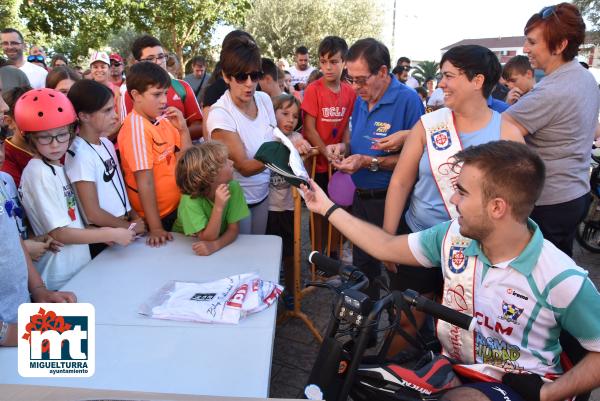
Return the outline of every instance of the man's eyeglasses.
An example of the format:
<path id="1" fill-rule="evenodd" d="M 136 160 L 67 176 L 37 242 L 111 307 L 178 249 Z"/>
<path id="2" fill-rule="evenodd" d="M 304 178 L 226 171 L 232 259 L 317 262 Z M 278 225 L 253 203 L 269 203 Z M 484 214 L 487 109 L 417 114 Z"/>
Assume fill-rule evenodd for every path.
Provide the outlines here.
<path id="1" fill-rule="evenodd" d="M 256 82 L 260 80 L 263 76 L 263 72 L 261 71 L 253 71 L 248 73 L 244 72 L 240 72 L 232 75 L 232 76 L 236 81 L 237 82 L 241 84 L 246 82 L 249 76 L 252 82 Z"/>
<path id="2" fill-rule="evenodd" d="M 348 75 L 347 75 L 345 79 L 347 83 L 351 85 L 355 84 L 361 86 L 365 85 L 367 82 L 374 74 L 371 74 L 365 77 L 352 77 Z"/>
<path id="3" fill-rule="evenodd" d="M 411 66 L 398 66 L 395 68 L 397 68 L 399 72 L 405 71 L 409 72 L 412 68 Z"/>
<path id="4" fill-rule="evenodd" d="M 553 15 L 556 15 L 556 6 L 554 5 L 550 6 L 548 6 L 543 8 L 538 14 L 540 15 L 543 20 L 545 20 L 549 18 Z"/>
<path id="5" fill-rule="evenodd" d="M 23 44 L 23 42 L 9 41 L 4 41 L 0 43 L 0 45 L 3 47 L 10 47 L 8 46 L 14 47 L 18 46 L 22 44 Z"/>
<path id="6" fill-rule="evenodd" d="M 111 62 L 110 66 L 113 67 L 118 67 L 122 65 L 122 63 L 120 62 Z"/>
<path id="7" fill-rule="evenodd" d="M 70 133 L 68 132 L 63 132 L 56 135 L 54 135 L 34 136 L 35 140 L 41 145 L 49 145 L 55 140 L 59 143 L 64 143 L 69 141 L 70 137 Z"/>
<path id="8" fill-rule="evenodd" d="M 30 62 L 40 62 L 45 63 L 45 61 L 44 56 L 40 55 L 30 55 L 27 57 L 27 61 Z"/>
<path id="9" fill-rule="evenodd" d="M 140 60 L 138 61 L 145 62 L 162 63 L 168 56 L 162 53 L 156 56 L 150 56 L 146 58 L 142 59 L 138 59 Z"/>

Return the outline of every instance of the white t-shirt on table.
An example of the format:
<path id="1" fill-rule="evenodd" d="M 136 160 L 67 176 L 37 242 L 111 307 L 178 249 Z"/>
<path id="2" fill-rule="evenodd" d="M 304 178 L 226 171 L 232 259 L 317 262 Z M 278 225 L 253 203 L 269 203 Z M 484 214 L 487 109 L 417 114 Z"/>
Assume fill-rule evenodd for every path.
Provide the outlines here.
<path id="1" fill-rule="evenodd" d="M 223 96 L 211 107 L 207 122 L 208 133 L 212 137 L 213 130 L 220 129 L 238 133 L 244 146 L 247 158 L 253 159 L 257 151 L 264 142 L 274 141 L 273 129 L 277 125 L 271 100 L 267 94 L 258 91 L 253 95 L 258 109 L 257 117 L 252 119 L 238 109 L 233 102 L 228 89 Z M 260 202 L 268 196 L 270 172 L 267 168 L 261 172 L 247 178 L 235 170 L 233 178 L 239 182 L 244 192 L 245 197 L 248 204 L 255 204 Z"/>
<path id="2" fill-rule="evenodd" d="M 30 83 L 30 86 L 34 89 L 38 89 L 45 88 L 46 77 L 48 73 L 46 70 L 32 63 L 26 61 L 19 69 L 25 73 Z"/>
<path id="3" fill-rule="evenodd" d="M 131 210 L 124 181 L 114 147 L 111 141 L 104 137 L 100 138 L 101 145 L 89 143 L 80 137 L 76 137 L 70 147 L 70 151 L 65 156 L 65 168 L 67 176 L 72 183 L 83 181 L 95 183 L 100 208 L 117 217 L 121 217 Z"/>
<path id="4" fill-rule="evenodd" d="M 57 228 L 64 227 L 83 229 L 84 225 L 77 206 L 74 192 L 62 166 L 53 165 L 49 166 L 40 159 L 31 159 L 23 171 L 19 190 L 23 206 L 35 235 L 44 235 Z M 48 289 L 55 290 L 59 289 L 85 265 L 91 260 L 88 244 L 65 244 L 58 253 L 48 252 L 35 264 Z"/>

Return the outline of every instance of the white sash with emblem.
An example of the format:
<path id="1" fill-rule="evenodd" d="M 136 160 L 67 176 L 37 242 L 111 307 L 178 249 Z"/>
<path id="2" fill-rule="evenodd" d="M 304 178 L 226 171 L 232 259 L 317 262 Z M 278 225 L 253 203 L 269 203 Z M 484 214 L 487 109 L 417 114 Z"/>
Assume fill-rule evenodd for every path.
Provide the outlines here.
<path id="1" fill-rule="evenodd" d="M 474 301 L 475 271 L 477 258 L 465 255 L 465 250 L 473 240 L 460 235 L 458 220 L 453 220 L 447 232 L 442 245 L 441 254 L 442 268 L 444 276 L 444 287 L 442 304 L 450 308 L 470 316 L 474 316 Z M 443 347 L 443 353 L 459 362 L 467 364 L 476 363 L 475 333 L 460 328 L 442 320 L 437 321 L 437 335 Z"/>
<path id="2" fill-rule="evenodd" d="M 458 175 L 452 171 L 451 164 L 448 163 L 451 158 L 463 148 L 461 141 L 454 124 L 453 112 L 447 108 L 443 108 L 434 112 L 425 114 L 421 117 L 421 121 L 425 129 L 426 142 L 431 171 L 450 219 L 458 218 L 456 208 L 451 205 L 450 200 L 454 192 L 454 182 Z"/>

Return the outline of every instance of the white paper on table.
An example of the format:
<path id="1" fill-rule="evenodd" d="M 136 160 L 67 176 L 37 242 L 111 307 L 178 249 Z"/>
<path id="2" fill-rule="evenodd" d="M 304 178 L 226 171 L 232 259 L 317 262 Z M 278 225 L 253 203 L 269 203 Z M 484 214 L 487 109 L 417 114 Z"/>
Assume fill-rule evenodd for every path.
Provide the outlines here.
<path id="1" fill-rule="evenodd" d="M 289 138 L 276 126 L 273 131 L 273 135 L 279 140 L 290 150 L 289 165 L 294 174 L 299 177 L 305 179 L 308 183 L 309 176 L 304 166 L 304 163 L 298 151 L 293 144 Z"/>

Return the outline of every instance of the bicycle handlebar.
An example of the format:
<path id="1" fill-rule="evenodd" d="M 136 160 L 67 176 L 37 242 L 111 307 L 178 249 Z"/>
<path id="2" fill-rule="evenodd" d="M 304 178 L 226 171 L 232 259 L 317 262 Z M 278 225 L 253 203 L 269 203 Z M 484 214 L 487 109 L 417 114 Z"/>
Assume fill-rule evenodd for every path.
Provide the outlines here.
<path id="1" fill-rule="evenodd" d="M 344 281 L 353 280 L 351 281 L 368 280 L 360 270 L 354 266 L 345 264 L 341 261 L 333 259 L 327 256 L 321 254 L 317 251 L 312 251 L 309 255 L 308 260 L 326 273 L 332 276 L 336 275 L 340 275 Z"/>
<path id="2" fill-rule="evenodd" d="M 421 295 L 416 291 L 408 289 L 401 293 L 407 303 L 419 310 L 424 312 L 433 317 L 447 322 L 469 331 L 473 331 L 477 324 L 476 319 L 472 317 L 433 301 L 428 298 Z"/>

